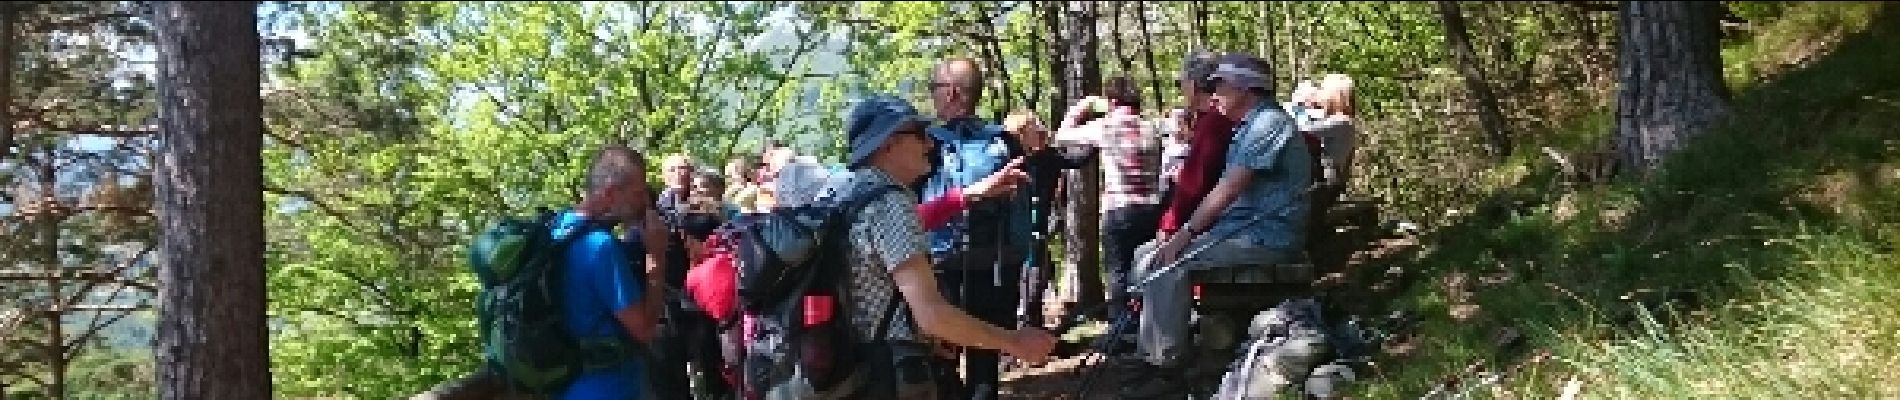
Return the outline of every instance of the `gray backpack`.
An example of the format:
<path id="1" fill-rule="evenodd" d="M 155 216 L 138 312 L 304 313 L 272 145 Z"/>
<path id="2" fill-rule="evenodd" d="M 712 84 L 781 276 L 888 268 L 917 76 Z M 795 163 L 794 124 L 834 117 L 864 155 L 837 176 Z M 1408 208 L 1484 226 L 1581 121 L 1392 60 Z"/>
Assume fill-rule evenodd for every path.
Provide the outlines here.
<path id="1" fill-rule="evenodd" d="M 1317 368 L 1333 359 L 1335 354 L 1316 301 L 1312 299 L 1291 299 L 1256 315 L 1249 329 L 1249 339 L 1222 379 L 1216 399 L 1247 399 L 1274 398 L 1292 386 L 1298 385 L 1312 389 L 1316 386 L 1326 386 L 1328 390 L 1335 383 L 1324 378 L 1319 385 L 1309 384 L 1309 377 L 1322 376 L 1329 379 L 1341 373 L 1337 368 Z M 1350 369 L 1342 371 L 1350 381 Z"/>

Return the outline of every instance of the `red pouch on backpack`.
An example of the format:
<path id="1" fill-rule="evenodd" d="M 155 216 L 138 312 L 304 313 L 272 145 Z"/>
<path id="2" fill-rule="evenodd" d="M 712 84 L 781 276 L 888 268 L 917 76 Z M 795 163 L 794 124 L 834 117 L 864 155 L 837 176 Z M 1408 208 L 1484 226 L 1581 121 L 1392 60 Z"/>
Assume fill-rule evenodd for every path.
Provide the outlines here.
<path id="1" fill-rule="evenodd" d="M 708 316 L 721 325 L 735 317 L 738 309 L 736 281 L 736 258 L 727 245 L 727 237 L 716 234 L 709 237 L 705 245 L 709 253 L 705 259 L 688 271 L 685 284 L 687 293 Z"/>

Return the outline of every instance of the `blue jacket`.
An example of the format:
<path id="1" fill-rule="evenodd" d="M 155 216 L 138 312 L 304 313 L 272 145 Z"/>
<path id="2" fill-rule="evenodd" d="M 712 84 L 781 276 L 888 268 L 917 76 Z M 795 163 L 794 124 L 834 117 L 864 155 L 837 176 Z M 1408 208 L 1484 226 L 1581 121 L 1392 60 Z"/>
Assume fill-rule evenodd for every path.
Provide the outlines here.
<path id="1" fill-rule="evenodd" d="M 925 201 L 944 195 L 952 189 L 965 187 L 993 174 L 1021 153 L 1000 127 L 974 118 L 951 120 L 926 130 L 937 142 L 933 169 L 922 186 L 921 198 Z M 1018 252 L 1025 251 L 1031 246 L 1034 227 L 1030 219 L 1030 197 L 1027 190 L 1020 190 L 1007 200 L 987 200 L 978 203 L 943 226 L 926 232 L 932 259 L 939 262 L 958 251 L 963 243 L 973 250 L 1007 249 Z M 1007 268 L 1015 268 L 1021 265 L 1002 265 Z M 972 267 L 988 269 L 988 265 Z M 1021 264 L 1017 261 L 1004 264 Z"/>

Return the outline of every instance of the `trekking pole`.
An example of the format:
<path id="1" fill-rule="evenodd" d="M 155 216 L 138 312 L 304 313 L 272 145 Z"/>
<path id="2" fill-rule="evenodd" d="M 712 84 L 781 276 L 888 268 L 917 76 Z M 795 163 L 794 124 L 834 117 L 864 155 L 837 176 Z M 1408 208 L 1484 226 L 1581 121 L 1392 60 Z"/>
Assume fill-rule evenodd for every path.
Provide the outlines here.
<path id="1" fill-rule="evenodd" d="M 1043 312 L 1040 310 L 1028 310 L 1033 302 L 1031 296 L 1040 296 L 1039 289 L 1041 282 L 1041 270 L 1037 254 L 1047 247 L 1043 245 L 1041 229 L 1037 229 L 1040 215 L 1038 208 L 1040 197 L 1035 191 L 1035 186 L 1033 182 L 1029 188 L 1031 194 L 1029 202 L 1029 219 L 1031 234 L 1031 243 L 1027 253 L 1022 275 L 1019 282 L 1019 303 L 1017 308 L 1018 324 L 1019 329 L 1027 325 L 1029 312 Z M 1032 164 L 1030 177 L 1034 176 L 1035 168 Z"/>

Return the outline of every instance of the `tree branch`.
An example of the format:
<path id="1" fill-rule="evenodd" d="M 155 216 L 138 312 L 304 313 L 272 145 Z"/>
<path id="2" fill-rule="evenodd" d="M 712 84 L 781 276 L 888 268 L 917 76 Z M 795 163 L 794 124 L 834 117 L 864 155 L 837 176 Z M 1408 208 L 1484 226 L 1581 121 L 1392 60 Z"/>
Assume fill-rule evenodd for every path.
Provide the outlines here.
<path id="1" fill-rule="evenodd" d="M 266 193 L 297 197 L 311 203 L 324 214 L 336 219 L 346 227 L 354 231 L 370 233 L 392 246 L 400 248 L 404 247 L 405 243 L 395 236 L 383 231 L 363 227 L 348 215 L 342 212 L 328 202 L 324 201 L 310 191 L 304 190 L 291 190 L 266 184 L 262 190 Z M 341 195 L 335 195 L 339 197 L 346 197 Z M 351 201 L 346 198 L 345 201 Z"/>
<path id="2" fill-rule="evenodd" d="M 136 264 L 138 260 L 143 258 L 155 249 L 155 244 L 148 242 L 132 257 L 126 261 L 121 263 L 107 274 L 114 276 L 119 275 L 132 266 Z M 78 304 L 85 294 L 102 282 L 93 280 L 89 280 L 77 291 L 70 297 L 58 304 L 59 307 L 65 307 Z M 121 288 L 132 285 L 121 282 Z M 114 299 L 119 292 L 115 290 Z"/>
<path id="3" fill-rule="evenodd" d="M 42 34 L 60 30 L 67 30 L 95 24 L 113 19 L 124 19 L 128 20 L 138 17 L 132 13 L 124 12 L 116 12 L 114 13 L 106 13 L 92 14 L 50 21 L 30 25 L 23 31 L 28 34 Z"/>
<path id="4" fill-rule="evenodd" d="M 727 145 L 726 154 L 731 154 L 738 144 L 738 136 L 742 135 L 744 130 L 752 126 L 768 105 L 777 105 L 759 100 L 748 114 L 731 130 L 732 134 Z M 817 45 L 810 37 L 820 30 L 800 30 L 798 37 L 799 46 L 791 57 L 787 59 L 783 69 L 790 70 L 797 66 L 808 52 L 816 49 Z M 780 91 L 792 81 L 797 74 L 789 73 L 779 74 L 779 79 L 775 88 L 765 93 L 767 97 Z"/>
<path id="5" fill-rule="evenodd" d="M 703 93 L 703 88 L 707 81 L 712 64 L 717 58 L 718 48 L 704 50 L 699 64 L 698 75 L 687 94 L 696 94 Z M 731 22 L 734 18 L 730 3 L 722 2 L 718 4 L 726 13 L 725 18 L 720 18 L 712 41 L 715 45 L 723 42 L 732 37 L 735 30 Z M 656 143 L 663 138 L 664 129 L 668 127 L 675 127 L 683 112 L 667 113 L 666 122 L 658 126 L 663 129 L 656 129 L 647 133 L 646 143 Z"/>
<path id="6" fill-rule="evenodd" d="M 1476 54 L 1472 47 L 1461 10 L 1456 3 L 1442 0 L 1435 2 L 1447 33 L 1447 43 L 1456 60 L 1467 86 L 1479 104 L 1479 119 L 1486 133 L 1494 160 L 1501 160 L 1511 155 L 1512 149 L 1505 121 L 1501 114 L 1501 109 L 1490 87 L 1484 71 L 1479 67 Z"/>
<path id="7" fill-rule="evenodd" d="M 386 314 L 392 317 L 413 314 L 396 306 L 394 297 L 385 289 L 376 285 L 361 274 L 334 268 L 305 265 L 301 268 L 311 271 L 322 271 L 336 274 L 357 285 L 375 295 L 376 299 L 381 301 L 381 306 Z"/>

